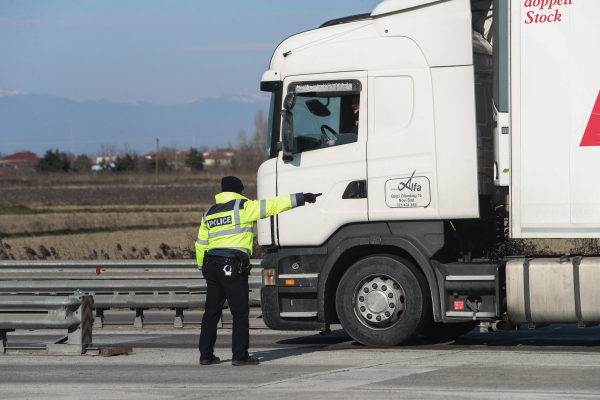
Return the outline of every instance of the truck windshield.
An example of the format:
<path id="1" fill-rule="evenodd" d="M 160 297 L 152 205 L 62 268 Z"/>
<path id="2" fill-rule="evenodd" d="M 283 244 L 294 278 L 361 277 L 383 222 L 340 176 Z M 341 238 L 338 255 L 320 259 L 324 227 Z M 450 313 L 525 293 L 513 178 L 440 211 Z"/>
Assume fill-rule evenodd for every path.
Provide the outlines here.
<path id="1" fill-rule="evenodd" d="M 358 138 L 359 109 L 360 101 L 360 91 L 347 94 L 327 97 L 325 93 L 313 93 L 298 94 L 293 111 L 294 125 L 294 146 L 293 153 L 297 153 L 356 142 Z"/>

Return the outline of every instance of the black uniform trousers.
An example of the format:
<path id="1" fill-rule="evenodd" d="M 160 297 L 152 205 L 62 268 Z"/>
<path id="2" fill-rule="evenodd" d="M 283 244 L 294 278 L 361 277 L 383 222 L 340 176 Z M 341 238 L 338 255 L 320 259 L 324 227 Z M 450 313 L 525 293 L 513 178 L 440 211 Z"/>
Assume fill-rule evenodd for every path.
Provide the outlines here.
<path id="1" fill-rule="evenodd" d="M 217 335 L 217 328 L 225 300 L 227 300 L 233 318 L 232 349 L 233 355 L 233 360 L 242 360 L 248 357 L 249 339 L 249 297 L 248 276 L 238 275 L 235 280 L 225 275 L 224 264 L 212 261 L 208 264 L 206 273 L 207 291 L 204 316 L 202 320 L 199 347 L 201 355 L 200 360 L 210 359 L 214 354 L 214 347 Z"/>

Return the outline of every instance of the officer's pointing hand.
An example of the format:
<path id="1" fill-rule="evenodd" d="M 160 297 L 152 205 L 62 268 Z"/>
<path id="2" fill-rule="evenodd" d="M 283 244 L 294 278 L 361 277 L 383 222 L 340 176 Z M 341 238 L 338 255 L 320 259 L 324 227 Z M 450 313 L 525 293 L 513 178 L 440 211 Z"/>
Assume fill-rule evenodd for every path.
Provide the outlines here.
<path id="1" fill-rule="evenodd" d="M 305 193 L 303 194 L 305 202 L 310 203 L 315 203 L 318 196 L 321 196 L 322 193 L 312 194 L 314 193 Z"/>

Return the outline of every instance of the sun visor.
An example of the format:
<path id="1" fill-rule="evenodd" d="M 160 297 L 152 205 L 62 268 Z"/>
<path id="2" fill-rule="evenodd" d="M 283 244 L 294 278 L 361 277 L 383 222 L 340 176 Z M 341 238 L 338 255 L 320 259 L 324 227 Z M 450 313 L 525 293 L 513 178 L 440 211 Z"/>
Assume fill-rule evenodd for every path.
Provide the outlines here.
<path id="1" fill-rule="evenodd" d="M 333 81 L 325 81 L 313 82 L 309 81 L 299 82 L 292 82 L 288 87 L 288 92 L 295 92 L 300 95 L 309 95 L 315 97 L 330 97 L 353 94 L 359 94 L 362 89 L 361 82 L 357 80 L 337 80 Z"/>

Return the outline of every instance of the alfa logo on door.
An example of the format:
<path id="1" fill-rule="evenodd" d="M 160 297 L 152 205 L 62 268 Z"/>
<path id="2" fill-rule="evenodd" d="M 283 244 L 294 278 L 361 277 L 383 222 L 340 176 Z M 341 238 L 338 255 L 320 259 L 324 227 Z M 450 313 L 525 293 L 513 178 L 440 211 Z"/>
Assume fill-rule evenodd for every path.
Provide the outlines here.
<path id="1" fill-rule="evenodd" d="M 580 146 L 600 146 L 600 92 L 597 99 L 588 123 L 588 124 L 581 142 Z"/>
<path id="2" fill-rule="evenodd" d="M 431 201 L 430 186 L 429 179 L 424 176 L 415 176 L 416 170 L 410 176 L 389 180 L 385 182 L 386 202 L 387 206 L 391 208 L 404 208 L 427 207 Z"/>

